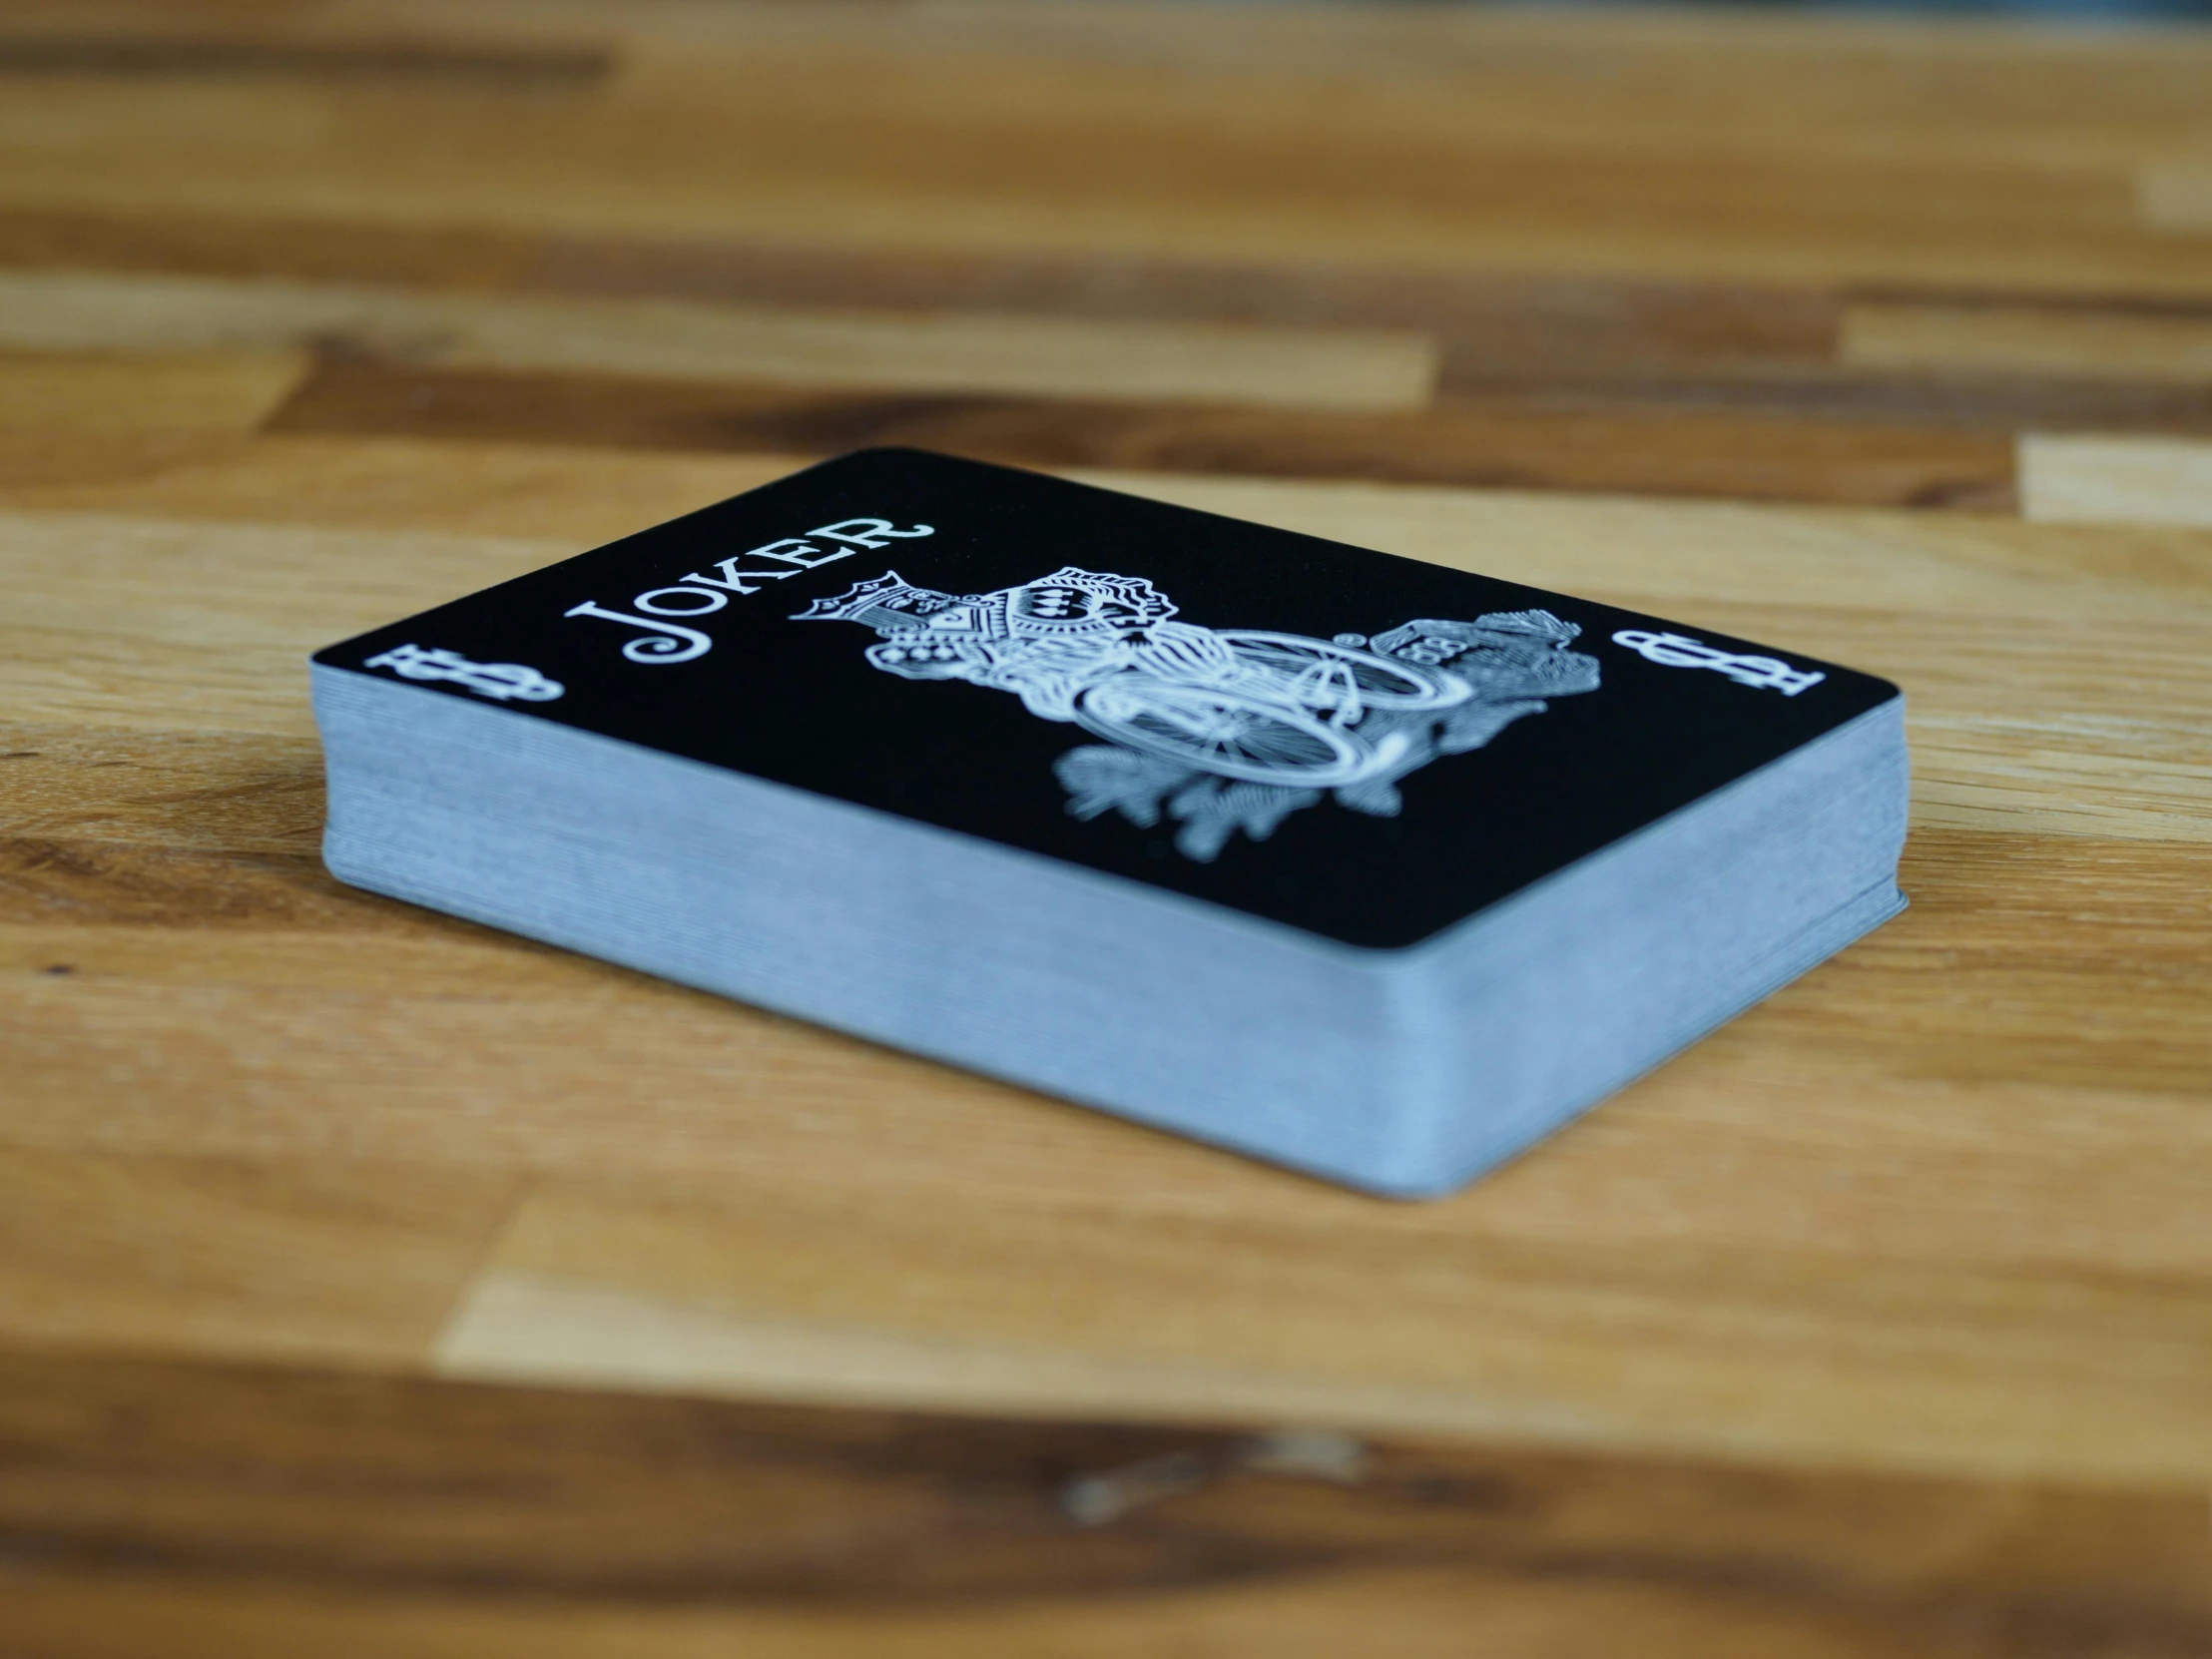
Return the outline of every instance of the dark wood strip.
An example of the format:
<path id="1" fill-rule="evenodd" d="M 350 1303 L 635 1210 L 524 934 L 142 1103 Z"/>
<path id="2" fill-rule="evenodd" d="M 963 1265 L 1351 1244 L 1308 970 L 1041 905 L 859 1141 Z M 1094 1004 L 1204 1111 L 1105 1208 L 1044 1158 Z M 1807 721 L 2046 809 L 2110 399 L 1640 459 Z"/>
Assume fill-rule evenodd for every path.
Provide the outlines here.
<path id="1" fill-rule="evenodd" d="M 133 216 L 0 210 L 0 268 L 64 268 L 486 287 L 575 296 L 679 299 L 708 303 L 1238 321 L 1284 326 L 1384 326 L 1422 330 L 1444 339 L 1447 360 L 1482 369 L 1558 365 L 1597 375 L 1665 370 L 1804 369 L 1832 358 L 1840 304 L 1827 290 L 1623 278 L 1376 271 L 1317 263 L 1288 267 L 1181 262 L 1134 256 L 953 255 L 765 244 L 544 237 L 471 228 L 378 227 L 329 222 L 191 216 Z"/>
<path id="2" fill-rule="evenodd" d="M 1445 403 L 1530 405 L 1559 410 L 1726 413 L 2006 433 L 2029 429 L 2085 428 L 2179 432 L 2212 432 L 2212 385 L 1955 369 L 1722 373 L 1622 368 L 1594 374 L 1566 364 L 1545 372 L 1496 359 L 1446 355 L 1438 392 Z"/>
<path id="3" fill-rule="evenodd" d="M 1844 298 L 1853 302 L 1920 304 L 2010 310 L 2026 308 L 2050 312 L 2189 320 L 2212 320 L 2212 299 L 2197 295 L 2100 288 L 2086 290 L 1997 288 L 1981 285 L 1917 283 L 1891 280 L 1853 282 L 1844 291 Z"/>
<path id="4" fill-rule="evenodd" d="M 71 925 L 188 925 L 194 928 L 273 928 L 356 933 L 376 927 L 389 906 L 384 901 L 340 884 L 327 874 L 313 849 L 290 854 L 264 850 L 231 852 L 175 849 L 117 840 L 0 836 L 0 923 L 59 923 Z"/>
<path id="5" fill-rule="evenodd" d="M 1442 335 L 1451 354 L 1472 360 L 1624 367 L 1676 364 L 1814 364 L 1832 357 L 1840 302 L 1826 290 L 1656 279 L 1389 271 L 1312 262 L 1291 266 L 1209 264 L 1138 257 L 960 256 L 733 244 L 547 238 L 524 285 L 562 293 L 687 298 L 701 301 L 1002 311 L 1236 321 L 1295 326 L 1396 326 Z"/>
<path id="6" fill-rule="evenodd" d="M 451 85 L 473 92 L 575 93 L 595 89 L 612 74 L 613 54 L 597 47 L 478 47 L 421 41 L 324 42 L 42 32 L 0 36 L 0 77 L 83 77 L 147 79 L 314 81 L 402 86 Z"/>
<path id="7" fill-rule="evenodd" d="M 1591 1594 L 1664 1590 L 1708 1638 L 1793 1616 L 1855 1632 L 1847 1651 L 2186 1655 L 2212 1654 L 2212 1595 L 2201 1493 L 2074 1490 L 2009 1482 L 1765 1469 L 1592 1452 L 1089 1423 L 1022 1422 L 451 1383 L 423 1380 L 13 1351 L 0 1359 L 0 1608 L 50 1577 L 94 1572 L 398 1595 L 770 1608 L 815 1605 L 975 1608 L 1047 1597 L 1102 1604 L 1133 1594 L 1231 1583 L 1282 1591 L 1376 1569 L 1417 1569 L 1481 1583 L 1572 1584 Z"/>
<path id="8" fill-rule="evenodd" d="M 1026 466 L 1074 466 L 1886 505 L 2002 508 L 2011 504 L 2013 448 L 2003 435 L 1747 416 L 1450 408 L 1383 414 L 737 386 L 607 376 L 440 370 L 336 359 L 321 366 L 271 422 L 277 431 L 521 440 L 630 447 L 825 454 L 877 444 L 907 444 Z"/>
<path id="9" fill-rule="evenodd" d="M 1279 268 L 1117 257 L 921 254 L 761 244 L 545 237 L 484 229 L 379 227 L 313 221 L 0 211 L 0 269 L 107 270 L 704 302 L 918 311 L 970 311 L 1251 322 L 1275 326 L 1394 326 L 1427 332 L 1440 341 L 1442 402 L 1591 414 L 1690 411 L 1928 427 L 2212 431 L 2212 386 L 2017 372 L 1844 368 L 1832 360 L 1844 290 L 1609 277 L 1375 271 L 1318 262 Z M 2203 306 L 2079 295 L 2048 300 L 2048 309 L 2096 314 L 2199 317 Z M 1866 296 L 2018 308 L 2019 295 L 1869 289 Z"/>
<path id="10" fill-rule="evenodd" d="M 173 846 L 312 853 L 318 843 L 323 810 L 319 750 L 312 738 L 197 731 L 99 730 L 88 726 L 0 721 L 0 762 L 8 767 L 0 794 L 0 835 L 143 841 Z"/>
<path id="11" fill-rule="evenodd" d="M 337 222 L 187 215 L 118 218 L 105 214 L 24 209 L 0 213 L 0 269 L 89 271 L 306 280 L 496 290 L 512 286 L 536 256 L 535 238 L 480 229 L 360 226 Z"/>

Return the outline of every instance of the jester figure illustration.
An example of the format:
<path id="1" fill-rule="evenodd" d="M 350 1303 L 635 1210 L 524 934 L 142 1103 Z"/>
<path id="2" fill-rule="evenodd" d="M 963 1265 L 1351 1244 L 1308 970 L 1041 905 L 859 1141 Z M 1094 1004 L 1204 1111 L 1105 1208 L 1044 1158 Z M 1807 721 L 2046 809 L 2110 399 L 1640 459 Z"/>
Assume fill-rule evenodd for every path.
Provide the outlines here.
<path id="1" fill-rule="evenodd" d="M 1076 725 L 1105 743 L 1072 749 L 1055 764 L 1072 815 L 1089 820 L 1113 811 L 1143 829 L 1173 821 L 1178 851 L 1197 861 L 1213 861 L 1237 830 L 1263 840 L 1291 814 L 1332 797 L 1342 808 L 1382 818 L 1401 812 L 1397 781 L 1439 757 L 1478 749 L 1518 718 L 1542 712 L 1551 698 L 1596 690 L 1597 660 L 1567 648 L 1580 630 L 1543 610 L 1483 615 L 1473 621 L 1413 620 L 1379 635 L 1338 634 L 1333 640 L 1264 630 L 1208 628 L 1177 620 L 1177 607 L 1146 580 L 1067 567 L 1019 586 L 959 596 L 911 585 L 893 571 L 814 604 L 797 619 L 860 622 L 880 636 L 864 655 L 877 670 L 914 680 L 958 680 L 1015 694 L 1037 718 Z"/>

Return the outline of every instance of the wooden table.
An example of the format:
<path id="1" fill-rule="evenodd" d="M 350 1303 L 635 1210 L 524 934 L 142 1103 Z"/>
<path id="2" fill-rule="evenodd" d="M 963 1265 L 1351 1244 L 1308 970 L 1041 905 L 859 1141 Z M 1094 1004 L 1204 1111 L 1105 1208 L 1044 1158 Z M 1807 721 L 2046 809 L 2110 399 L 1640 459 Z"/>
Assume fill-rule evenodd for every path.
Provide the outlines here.
<path id="1" fill-rule="evenodd" d="M 44 1659 L 393 1655 L 1464 1655 L 1501 1659 L 2212 1654 L 2212 36 L 1726 16 L 1054 4 L 76 3 L 0 9 L 0 1653 Z M 1911 695 L 1917 783 L 1908 914 L 1460 1198 L 1412 1207 L 1359 1198 L 1002 1086 L 340 887 L 319 867 L 320 770 L 300 660 L 312 647 L 861 444 L 890 440 L 1009 460 L 1672 615 L 1894 676 Z"/>

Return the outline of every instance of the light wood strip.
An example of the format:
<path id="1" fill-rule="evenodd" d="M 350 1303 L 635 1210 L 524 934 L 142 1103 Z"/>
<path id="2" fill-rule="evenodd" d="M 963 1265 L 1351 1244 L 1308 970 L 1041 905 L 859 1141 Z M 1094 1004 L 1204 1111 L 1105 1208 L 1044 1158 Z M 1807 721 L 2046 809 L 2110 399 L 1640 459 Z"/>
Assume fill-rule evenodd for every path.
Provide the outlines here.
<path id="1" fill-rule="evenodd" d="M 1561 411 L 1533 397 L 1405 412 L 1237 407 L 1215 404 L 837 392 L 623 377 L 442 370 L 381 363 L 327 362 L 271 421 L 273 431 L 567 443 L 614 447 L 826 453 L 882 445 L 920 447 L 1029 467 L 1114 466 L 1132 469 L 1320 477 L 1991 510 L 2011 505 L 2012 447 L 2007 437 L 1948 426 L 1777 417 L 1773 413 L 1621 407 Z"/>
<path id="2" fill-rule="evenodd" d="M 703 1299 L 656 1296 L 622 1287 L 622 1263 L 607 1275 L 560 1277 L 501 1265 L 480 1278 L 435 1345 L 431 1372 L 446 1379 L 741 1399 L 804 1399 L 829 1405 L 957 1410 L 1020 1418 L 1340 1424 L 1365 1431 L 1421 1430 L 1472 1436 L 1530 1429 L 1529 1417 L 1466 1387 L 1395 1386 L 1197 1359 L 1088 1354 L 997 1333 L 921 1334 L 823 1315 L 752 1314 Z M 1586 1413 L 1564 1406 L 1541 1425 L 1552 1443 L 1574 1443 L 1587 1435 Z M 701 1241 L 708 1249 L 727 1250 L 731 1241 L 716 1234 Z M 945 1288 L 922 1281 L 922 1294 L 941 1295 Z"/>
<path id="3" fill-rule="evenodd" d="M 72 719 L 106 727 L 172 728 L 180 698 L 189 701 L 204 730 L 310 734 L 303 658 L 322 644 L 541 565 L 572 548 L 493 538 L 395 536 L 286 527 L 189 525 L 93 516 L 58 515 L 0 523 L 0 570 L 42 599 L 38 609 L 0 620 L 0 699 L 15 719 Z"/>
<path id="4" fill-rule="evenodd" d="M 2082 617 L 2194 618 L 2212 607 L 2212 545 L 2188 532 L 2049 530 L 1998 518 L 1735 504 L 1659 502 L 1391 485 L 1081 471 L 1074 476 L 1161 499 L 1568 592 L 1632 593 L 1673 604 L 1700 596 L 1758 604 L 2057 621 Z"/>
<path id="5" fill-rule="evenodd" d="M 2212 315 L 2166 315 L 2016 306 L 1861 303 L 1844 308 L 1838 351 L 1845 365 L 1870 368 L 1938 370 L 1951 369 L 2212 384 Z"/>
<path id="6" fill-rule="evenodd" d="M 2139 173 L 2138 198 L 2144 221 L 2158 230 L 2185 236 L 2212 228 L 2212 167 L 2196 160 L 2149 164 Z"/>
<path id="7" fill-rule="evenodd" d="M 418 1363 L 516 1194 L 517 1182 L 494 1171 L 349 1163 L 133 1156 L 0 1148 L 0 1339 L 182 1353 L 278 1356 L 355 1365 Z M 109 1100 L 160 1087 L 161 1061 L 128 1062 L 117 1056 L 98 1083 Z M 11 1064 L 36 1066 L 54 1053 L 55 1034 L 31 1028 L 10 1037 Z"/>
<path id="8" fill-rule="evenodd" d="M 1958 1265 L 1770 1251 L 1754 1257 L 1649 1241 L 1633 1258 L 1585 1242 L 1457 1241 L 1286 1224 L 1098 1213 L 1006 1196 L 990 1206 L 934 1215 L 837 1191 L 616 1195 L 560 1185 L 527 1199 L 479 1290 L 438 1345 L 446 1375 L 1013 1409 L 1155 1412 L 1246 1420 L 1328 1420 L 1361 1429 L 1498 1434 L 1593 1446 L 1634 1444 L 1817 1463 L 2203 1487 L 2212 1477 L 2212 1318 L 2201 1284 L 2113 1283 L 2056 1273 L 1980 1274 Z"/>
<path id="9" fill-rule="evenodd" d="M 2019 441 L 2019 471 L 2022 514 L 2031 521 L 2051 523 L 2143 523 L 2212 528 L 2212 441 L 2135 435 L 2027 433 Z"/>
<path id="10" fill-rule="evenodd" d="M 1416 408 L 1427 399 L 1436 373 L 1435 346 L 1419 334 L 1374 330 L 1287 330 L 1196 323 L 753 309 L 645 301 L 498 299 L 260 280 L 0 272 L 0 343 L 42 348 L 163 350 L 319 342 L 406 359 L 479 366 L 592 370 L 709 380 L 763 380 L 801 384 L 1010 391 L 1044 395 L 1169 398 L 1374 409 Z"/>
<path id="11" fill-rule="evenodd" d="M 636 453 L 557 446 L 279 435 L 250 438 L 130 434 L 83 435 L 0 429 L 0 505 L 28 510 L 77 511 L 147 519 L 206 520 L 524 538 L 576 552 L 783 477 L 804 462 L 796 455 Z"/>
<path id="12" fill-rule="evenodd" d="M 65 430 L 111 434 L 142 432 L 248 432 L 260 426 L 291 393 L 309 369 L 309 355 L 302 349 L 276 347 L 154 353 L 86 352 L 0 352 L 0 426 L 46 431 Z"/>

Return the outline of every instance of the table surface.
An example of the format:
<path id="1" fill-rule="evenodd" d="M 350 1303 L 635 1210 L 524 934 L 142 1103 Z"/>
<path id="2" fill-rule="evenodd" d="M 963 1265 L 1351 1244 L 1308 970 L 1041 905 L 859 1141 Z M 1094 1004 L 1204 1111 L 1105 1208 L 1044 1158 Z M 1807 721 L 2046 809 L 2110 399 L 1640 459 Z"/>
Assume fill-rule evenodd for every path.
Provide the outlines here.
<path id="1" fill-rule="evenodd" d="M 1659 13 L 945 4 L 78 3 L 0 7 L 0 1651 L 59 1659 L 188 1655 L 2212 1655 L 2212 35 Z M 1910 693 L 1916 778 L 1908 913 L 1463 1196 L 1415 1207 L 1357 1197 L 1022 1092 L 336 885 L 317 861 L 322 783 L 300 659 L 315 646 L 868 442 L 995 457 L 1699 622 L 1896 678 Z"/>

